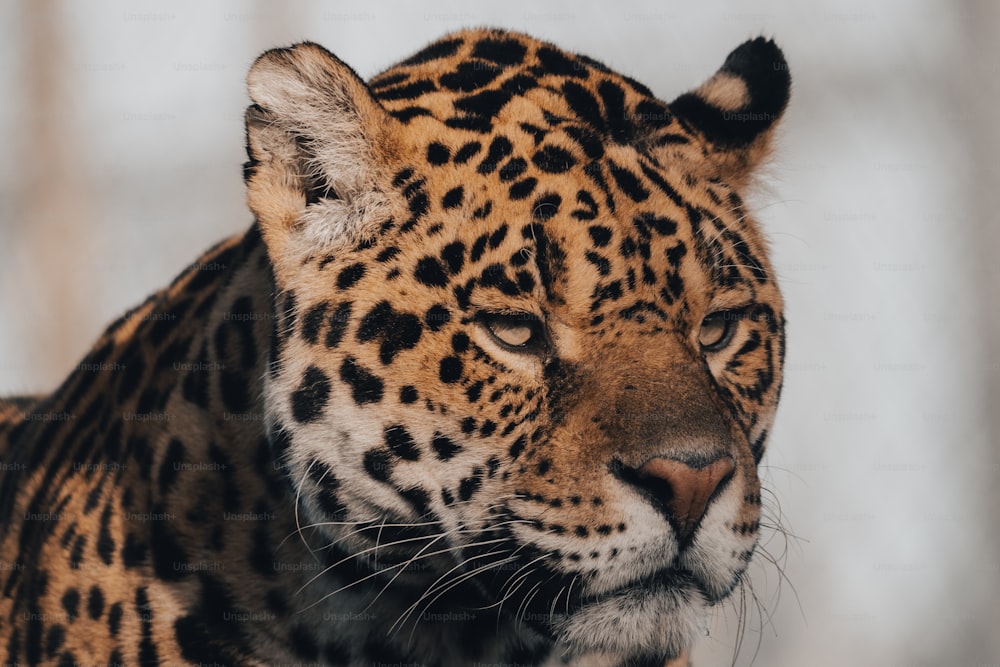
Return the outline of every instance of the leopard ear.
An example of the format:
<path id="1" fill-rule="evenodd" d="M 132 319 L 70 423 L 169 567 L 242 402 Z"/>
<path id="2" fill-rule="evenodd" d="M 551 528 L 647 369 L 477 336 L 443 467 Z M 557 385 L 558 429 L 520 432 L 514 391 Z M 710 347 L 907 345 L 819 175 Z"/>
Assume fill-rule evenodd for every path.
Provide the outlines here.
<path id="1" fill-rule="evenodd" d="M 744 43 L 731 52 L 720 69 L 697 89 L 677 97 L 669 106 L 674 115 L 702 138 L 711 162 L 716 166 L 720 177 L 736 185 L 744 183 L 759 164 L 768 156 L 775 128 L 787 105 L 790 96 L 791 78 L 783 53 L 773 41 L 759 37 Z"/>
<path id="2" fill-rule="evenodd" d="M 303 42 L 290 48 L 267 51 L 256 60 L 248 74 L 248 92 L 253 103 L 246 111 L 247 160 L 244 171 L 249 207 L 257 218 L 273 262 L 280 271 L 282 264 L 316 252 L 329 252 L 375 234 L 387 198 L 379 191 L 379 177 L 394 151 L 393 119 L 375 100 L 364 82 L 345 64 L 317 44 Z"/>

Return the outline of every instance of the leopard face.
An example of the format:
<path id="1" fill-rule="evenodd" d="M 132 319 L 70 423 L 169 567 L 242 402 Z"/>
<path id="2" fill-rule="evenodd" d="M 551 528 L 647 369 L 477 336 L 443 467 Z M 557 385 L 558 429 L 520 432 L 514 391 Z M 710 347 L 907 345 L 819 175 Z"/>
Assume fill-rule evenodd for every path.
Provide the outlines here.
<path id="1" fill-rule="evenodd" d="M 789 78 L 779 49 L 762 38 L 745 43 L 703 86 L 665 105 L 637 82 L 522 35 L 469 30 L 443 39 L 364 85 L 348 67 L 317 45 L 305 44 L 264 54 L 249 74 L 247 187 L 274 270 L 279 299 L 264 390 L 269 441 L 302 508 L 300 522 L 314 544 L 387 571 L 394 591 L 408 591 L 415 605 L 397 621 L 403 626 L 435 599 L 459 590 L 472 606 L 496 606 L 573 653 L 599 652 L 628 659 L 678 655 L 693 641 L 708 608 L 724 599 L 740 581 L 756 546 L 760 513 L 758 468 L 780 392 L 784 338 L 783 306 L 762 235 L 740 199 L 788 99 Z"/>

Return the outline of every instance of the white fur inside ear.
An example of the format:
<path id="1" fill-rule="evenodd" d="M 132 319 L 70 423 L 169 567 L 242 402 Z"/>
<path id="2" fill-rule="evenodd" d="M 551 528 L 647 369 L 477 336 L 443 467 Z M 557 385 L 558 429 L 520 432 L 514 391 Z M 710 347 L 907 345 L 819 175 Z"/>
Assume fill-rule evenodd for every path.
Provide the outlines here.
<path id="1" fill-rule="evenodd" d="M 324 199 L 308 206 L 300 217 L 298 224 L 300 233 L 293 235 L 288 248 L 299 257 L 315 253 L 329 253 L 354 245 L 377 234 L 380 226 L 389 216 L 390 202 L 386 195 L 378 191 L 369 190 L 343 199 Z"/>

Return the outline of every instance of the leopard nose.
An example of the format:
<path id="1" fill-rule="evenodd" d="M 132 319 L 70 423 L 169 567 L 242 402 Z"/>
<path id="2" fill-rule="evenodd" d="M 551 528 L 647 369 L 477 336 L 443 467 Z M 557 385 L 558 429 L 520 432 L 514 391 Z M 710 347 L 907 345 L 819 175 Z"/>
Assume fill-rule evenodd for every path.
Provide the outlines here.
<path id="1" fill-rule="evenodd" d="M 654 458 L 637 470 L 635 482 L 652 494 L 662 507 L 682 542 L 688 541 L 697 527 L 718 490 L 732 477 L 736 466 L 731 456 L 721 455 L 711 460 L 685 461 L 669 458 Z"/>

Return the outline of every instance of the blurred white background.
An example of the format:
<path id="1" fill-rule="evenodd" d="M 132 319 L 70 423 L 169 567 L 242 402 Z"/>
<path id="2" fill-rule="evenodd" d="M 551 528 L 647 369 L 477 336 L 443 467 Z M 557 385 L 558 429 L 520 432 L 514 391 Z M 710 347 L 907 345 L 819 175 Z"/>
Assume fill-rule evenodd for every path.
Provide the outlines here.
<path id="1" fill-rule="evenodd" d="M 742 649 L 735 648 L 739 622 L 732 606 L 720 610 L 710 636 L 698 650 L 696 665 L 753 664 L 767 666 L 979 666 L 1000 664 L 1000 353 L 1000 276 L 994 255 L 1000 248 L 997 105 L 1000 100 L 1000 2 L 802 2 L 796 10 L 781 2 L 501 2 L 286 2 L 65 2 L 0 0 L 0 394 L 48 391 L 72 368 L 107 322 L 169 280 L 211 243 L 250 225 L 242 190 L 244 74 L 258 52 L 305 38 L 321 42 L 367 78 L 450 29 L 483 24 L 523 30 L 596 58 L 645 83 L 667 100 L 703 81 L 742 40 L 762 33 L 777 38 L 791 66 L 794 90 L 778 153 L 756 200 L 758 217 L 768 231 L 787 298 L 790 343 L 784 397 L 763 470 L 772 509 L 792 537 L 775 533 L 766 545 L 785 572 L 759 557 L 753 586 L 760 608 L 748 600 Z"/>

